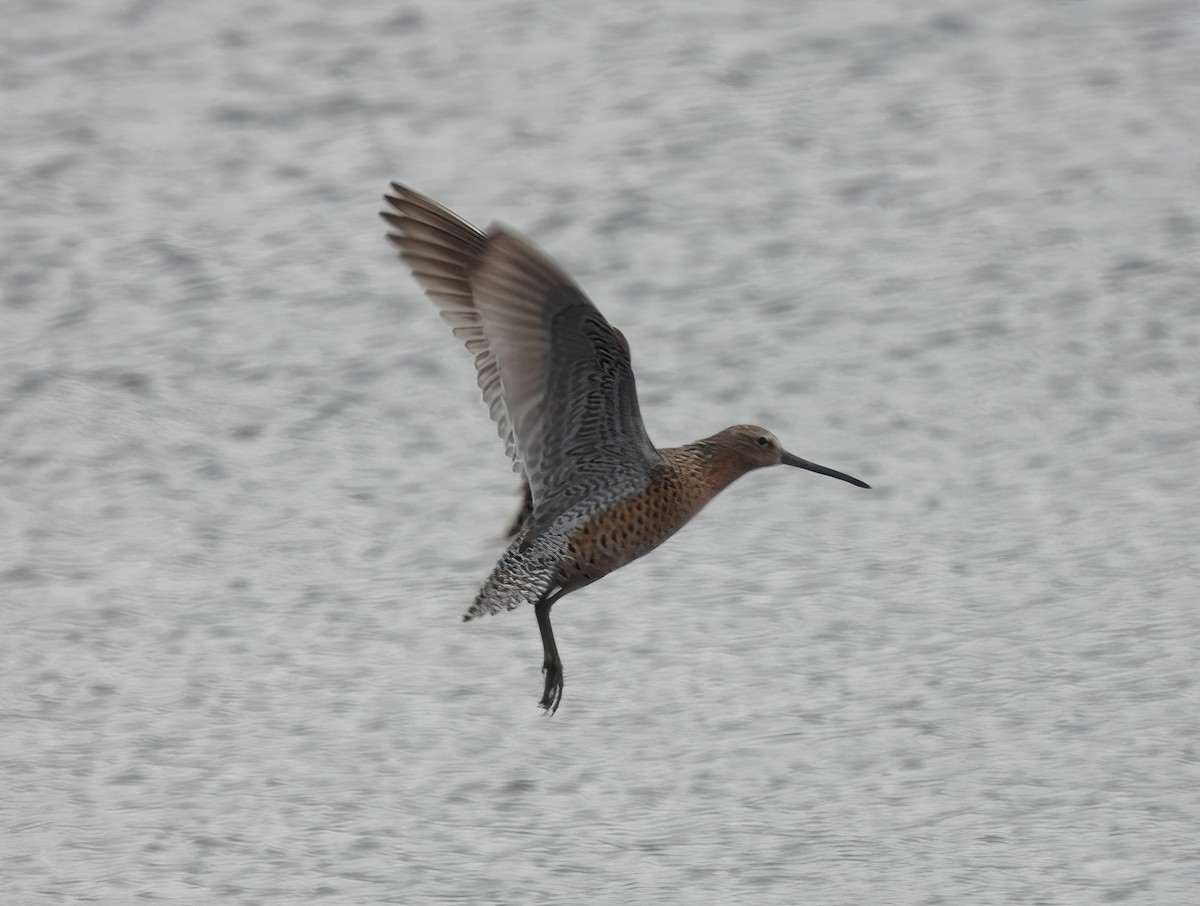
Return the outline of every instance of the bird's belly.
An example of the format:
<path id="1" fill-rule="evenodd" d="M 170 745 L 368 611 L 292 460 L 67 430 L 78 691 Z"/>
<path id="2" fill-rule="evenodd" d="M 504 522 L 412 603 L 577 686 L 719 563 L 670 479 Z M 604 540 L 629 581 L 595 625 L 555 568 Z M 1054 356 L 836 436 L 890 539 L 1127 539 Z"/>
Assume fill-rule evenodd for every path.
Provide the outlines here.
<path id="1" fill-rule="evenodd" d="M 563 580 L 591 582 L 650 552 L 681 528 L 699 508 L 664 505 L 664 501 L 638 495 L 618 505 L 597 514 L 572 531 L 567 541 L 568 558 L 563 568 Z"/>

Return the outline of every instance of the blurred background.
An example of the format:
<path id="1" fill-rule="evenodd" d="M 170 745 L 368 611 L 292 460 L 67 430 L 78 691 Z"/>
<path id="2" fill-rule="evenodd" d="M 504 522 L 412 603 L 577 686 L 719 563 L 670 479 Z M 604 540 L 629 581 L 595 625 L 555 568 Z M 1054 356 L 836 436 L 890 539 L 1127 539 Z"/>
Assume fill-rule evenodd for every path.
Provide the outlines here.
<path id="1" fill-rule="evenodd" d="M 108 2 L 11 0 L 0 43 L 0 890 L 6 903 L 1015 903 L 1193 903 L 1200 883 L 1200 566 L 1200 6 L 1189 2 L 635 2 Z M 872 492 L 789 469 L 743 478 L 667 546 L 555 608 L 567 690 L 556 717 L 539 714 L 541 648 L 532 611 L 458 622 L 500 552 L 517 485 L 476 389 L 471 361 L 383 240 L 379 196 L 395 178 L 483 226 L 501 219 L 553 253 L 631 342 L 647 427 L 660 447 L 682 443 L 740 421 L 765 424 L 795 453 L 870 481 Z"/>

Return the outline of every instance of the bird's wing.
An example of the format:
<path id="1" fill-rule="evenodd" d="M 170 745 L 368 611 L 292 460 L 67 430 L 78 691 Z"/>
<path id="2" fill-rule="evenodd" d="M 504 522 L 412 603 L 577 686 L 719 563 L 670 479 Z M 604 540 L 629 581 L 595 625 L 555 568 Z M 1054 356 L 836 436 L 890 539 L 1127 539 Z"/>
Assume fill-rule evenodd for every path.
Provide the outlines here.
<path id="1" fill-rule="evenodd" d="M 392 183 L 395 196 L 385 195 L 385 200 L 399 213 L 381 212 L 381 216 L 398 232 L 388 234 L 388 239 L 399 249 L 401 258 L 408 264 L 417 280 L 441 311 L 441 316 L 452 325 L 453 333 L 462 340 L 475 358 L 478 384 L 516 471 L 521 467 L 514 435 L 502 394 L 498 364 L 484 331 L 479 313 L 476 309 L 468 274 L 487 245 L 486 235 L 429 199 L 403 186 Z"/>
<path id="2" fill-rule="evenodd" d="M 486 235 L 439 205 L 405 187 L 393 183 L 395 195 L 384 196 L 396 212 L 381 215 L 396 231 L 388 235 L 417 279 L 474 355 L 479 386 L 516 469 L 523 470 L 530 484 L 535 511 L 551 496 L 557 498 L 574 485 L 588 486 L 605 476 L 640 477 L 661 461 L 647 435 L 640 414 L 627 343 L 568 276 L 551 259 L 526 240 L 503 227 L 493 226 Z"/>

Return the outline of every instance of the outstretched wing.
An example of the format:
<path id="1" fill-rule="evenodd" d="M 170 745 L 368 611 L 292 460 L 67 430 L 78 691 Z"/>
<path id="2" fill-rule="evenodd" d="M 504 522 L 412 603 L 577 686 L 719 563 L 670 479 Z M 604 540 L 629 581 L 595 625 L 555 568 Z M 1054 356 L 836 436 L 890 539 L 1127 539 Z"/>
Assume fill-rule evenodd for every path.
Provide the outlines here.
<path id="1" fill-rule="evenodd" d="M 552 498 L 558 500 L 573 487 L 592 486 L 607 476 L 637 481 L 662 461 L 647 436 L 640 414 L 627 343 L 568 276 L 551 259 L 519 235 L 496 225 L 484 234 L 435 202 L 394 183 L 395 196 L 384 196 L 396 212 L 381 215 L 396 231 L 388 235 L 417 279 L 474 355 L 479 386 L 516 469 L 525 471 L 536 513 Z"/>

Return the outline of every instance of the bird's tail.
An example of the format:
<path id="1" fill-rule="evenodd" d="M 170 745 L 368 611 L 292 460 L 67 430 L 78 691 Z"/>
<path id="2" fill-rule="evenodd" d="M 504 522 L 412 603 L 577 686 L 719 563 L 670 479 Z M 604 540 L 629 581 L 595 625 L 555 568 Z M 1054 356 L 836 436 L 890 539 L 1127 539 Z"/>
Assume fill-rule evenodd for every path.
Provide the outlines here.
<path id="1" fill-rule="evenodd" d="M 523 501 L 521 509 L 510 524 L 506 531 L 505 538 L 513 539 L 528 527 L 532 519 L 533 505 L 531 487 L 527 478 L 523 483 Z"/>
<path id="2" fill-rule="evenodd" d="M 534 604 L 552 588 L 559 572 L 559 556 L 540 545 L 522 548 L 522 538 L 518 537 L 508 548 L 479 592 L 474 602 L 464 615 L 462 620 L 467 621 L 486 615 L 515 609 L 525 603 Z"/>

